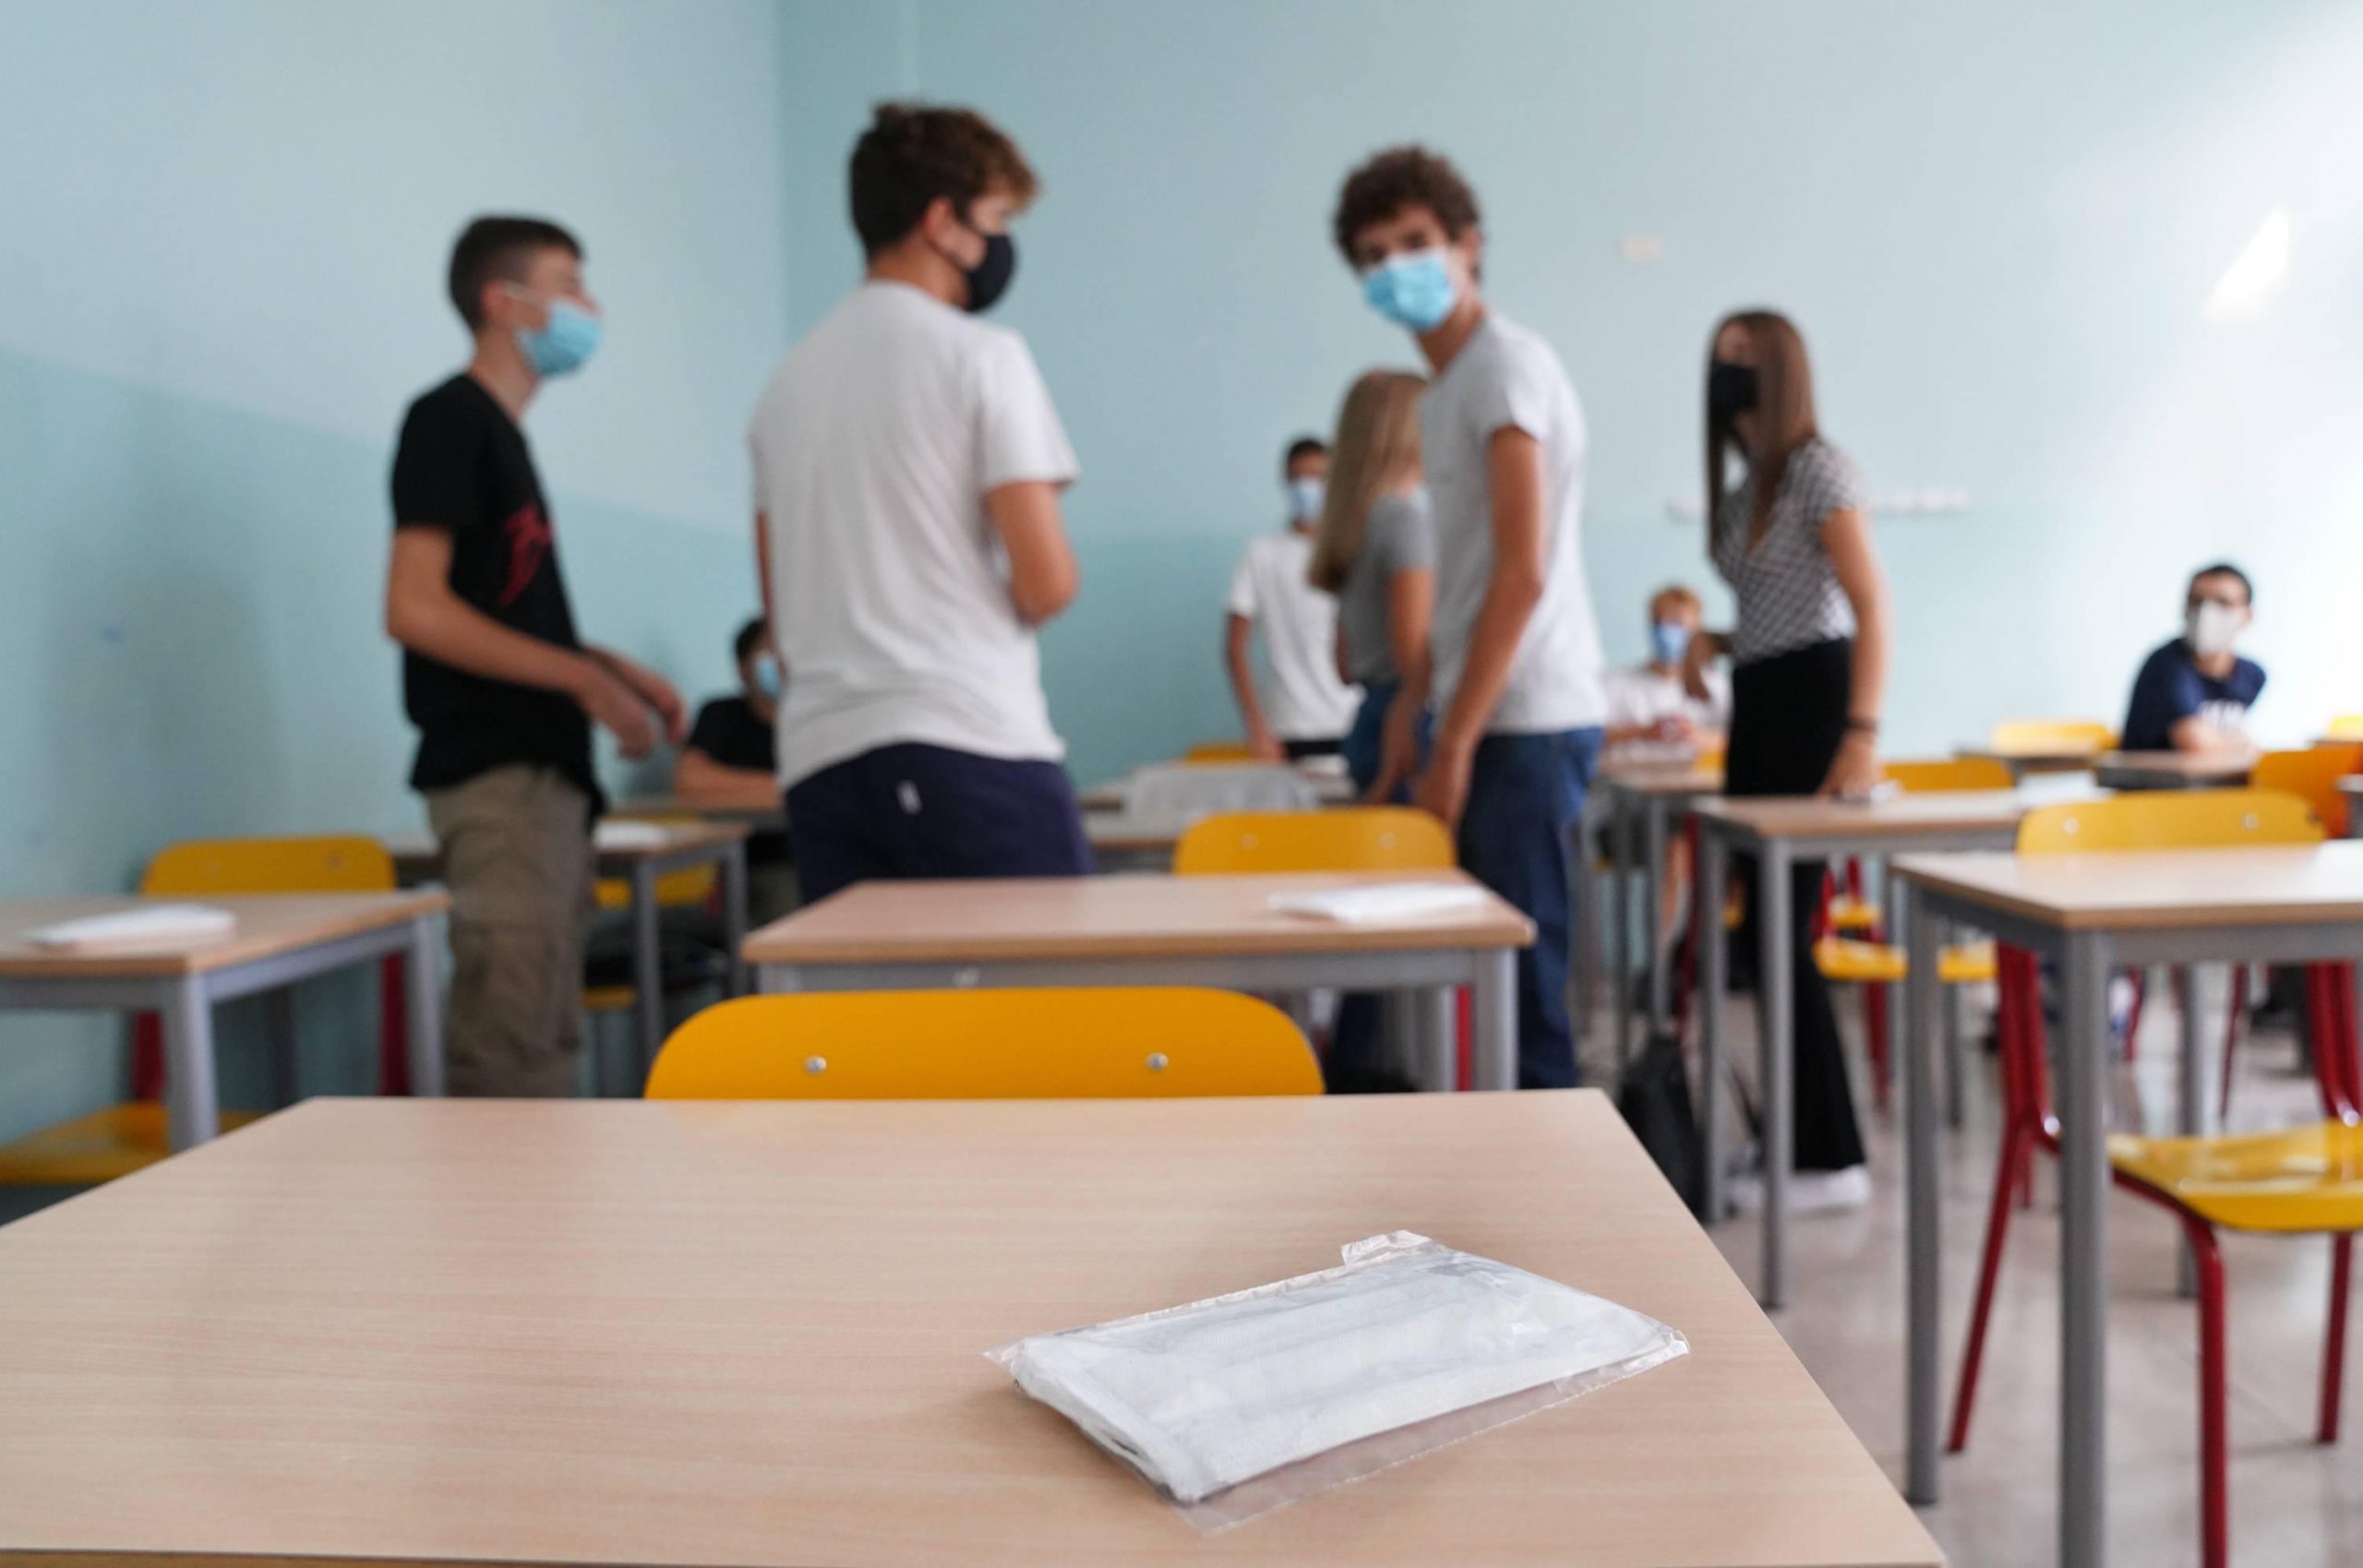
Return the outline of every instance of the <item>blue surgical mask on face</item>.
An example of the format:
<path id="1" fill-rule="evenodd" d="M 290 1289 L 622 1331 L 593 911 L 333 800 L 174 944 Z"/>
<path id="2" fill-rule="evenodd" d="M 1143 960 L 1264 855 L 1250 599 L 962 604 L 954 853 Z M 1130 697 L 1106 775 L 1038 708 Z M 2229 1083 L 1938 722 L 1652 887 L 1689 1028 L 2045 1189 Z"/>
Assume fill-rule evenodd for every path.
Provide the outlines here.
<path id="1" fill-rule="evenodd" d="M 1308 477 L 1289 481 L 1286 486 L 1291 521 L 1313 522 L 1321 517 L 1325 500 L 1325 482 L 1321 478 Z"/>
<path id="2" fill-rule="evenodd" d="M 1650 628 L 1651 651 L 1656 662 L 1673 665 L 1682 662 L 1691 637 L 1690 628 L 1684 624 L 1660 621 L 1653 623 Z"/>
<path id="3" fill-rule="evenodd" d="M 1440 325 L 1451 313 L 1457 301 L 1457 292 L 1441 247 L 1399 255 L 1367 269 L 1362 275 L 1364 298 L 1382 317 L 1414 332 L 1426 332 Z"/>
<path id="4" fill-rule="evenodd" d="M 781 695 L 782 679 L 779 663 L 772 654 L 760 654 L 753 662 L 754 683 L 758 690 L 767 699 L 775 703 Z"/>
<path id="5" fill-rule="evenodd" d="M 518 329 L 516 335 L 520 347 L 537 374 L 545 378 L 570 374 L 590 359 L 600 343 L 603 329 L 600 317 L 570 300 L 553 296 L 546 304 L 546 323 L 539 329 Z"/>

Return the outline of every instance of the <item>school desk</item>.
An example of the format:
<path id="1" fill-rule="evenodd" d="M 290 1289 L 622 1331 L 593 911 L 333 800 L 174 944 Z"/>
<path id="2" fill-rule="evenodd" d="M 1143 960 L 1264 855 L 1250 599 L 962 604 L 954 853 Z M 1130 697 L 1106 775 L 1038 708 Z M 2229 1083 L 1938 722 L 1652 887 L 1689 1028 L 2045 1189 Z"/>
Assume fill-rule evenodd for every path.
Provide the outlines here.
<path id="1" fill-rule="evenodd" d="M 2347 806 L 2346 837 L 2351 839 L 2363 838 L 2363 775 L 2345 777 L 2338 781 L 2337 787 L 2345 799 Z"/>
<path id="2" fill-rule="evenodd" d="M 785 832 L 787 817 L 781 795 L 774 790 L 762 793 L 700 795 L 664 794 L 630 797 L 615 804 L 608 814 L 613 818 L 641 820 L 695 819 L 699 820 L 739 824 L 757 833 Z"/>
<path id="3" fill-rule="evenodd" d="M 1270 906 L 1273 895 L 1365 884 L 1436 881 L 1478 888 L 1464 873 L 1451 870 L 1247 876 L 1115 875 L 1106 877 L 873 882 L 856 885 L 754 933 L 743 948 L 763 990 L 835 990 L 986 986 L 1197 985 L 1269 994 L 1328 987 L 1359 991 L 1418 991 L 1429 999 L 1416 1012 L 1423 1084 L 1445 1089 L 1455 1082 L 1451 987 L 1470 987 L 1474 1083 L 1482 1089 L 1515 1087 L 1517 1052 L 1515 952 L 1533 940 L 1531 922 L 1489 891 L 1473 906 L 1415 919 L 1356 925 L 1283 913 Z"/>
<path id="4" fill-rule="evenodd" d="M 1642 878 L 1640 904 L 1649 1028 L 1655 1033 L 1671 1027 L 1671 997 L 1664 946 L 1658 939 L 1669 844 L 1692 802 L 1721 793 L 1723 772 L 1719 765 L 1702 766 L 1694 760 L 1611 759 L 1603 761 L 1593 785 L 1601 819 L 1608 829 L 1612 903 L 1609 928 L 1615 1019 L 1615 1059 L 1620 1068 L 1630 1059 L 1634 1015 L 1630 945 L 1632 938 L 1631 879 L 1637 873 Z M 1589 845 L 1577 845 L 1577 862 L 1589 868 Z M 1578 906 L 1587 925 L 1595 904 L 1587 897 Z"/>
<path id="5" fill-rule="evenodd" d="M 2097 781 L 2103 787 L 2125 790 L 2154 790 L 2237 787 L 2245 784 L 2259 760 L 2256 751 L 2210 754 L 2166 751 L 2115 751 L 2102 754 L 2094 764 Z"/>
<path id="6" fill-rule="evenodd" d="M 706 820 L 694 824 L 662 824 L 662 838 L 594 844 L 596 876 L 624 882 L 628 888 L 636 1031 L 642 1070 L 653 1063 L 665 1034 L 657 881 L 666 875 L 703 866 L 716 867 L 720 874 L 722 912 L 732 995 L 745 993 L 746 973 L 738 956 L 747 929 L 747 874 L 745 848 L 750 829 L 742 821 Z M 428 881 L 440 874 L 438 849 L 432 837 L 417 833 L 385 840 L 405 886 Z M 650 825 L 635 821 L 632 831 L 643 831 Z"/>
<path id="7" fill-rule="evenodd" d="M 1908 1495 L 1920 1503 L 1937 1501 L 1940 1415 L 1938 1169 L 1926 1044 L 1937 1029 L 1937 929 L 1947 923 L 1975 927 L 2051 961 L 2062 977 L 2062 1030 L 2053 1071 L 2059 1127 L 2062 1410 L 2060 1560 L 2065 1568 L 2100 1568 L 2106 1561 L 2105 1423 L 2107 1334 L 2107 1101 L 2115 1063 L 2107 1001 L 2108 978 L 2118 966 L 2205 963 L 2293 964 L 2363 960 L 2363 844 L 2342 842 L 2317 846 L 2207 849 L 2021 857 L 2001 853 L 1904 856 L 1891 866 L 1912 920 L 1902 1041 L 1908 1256 Z M 2186 1051 L 2183 1099 L 2186 1126 L 2207 1093 L 2198 1052 Z"/>
<path id="8" fill-rule="evenodd" d="M 440 946 L 433 922 L 450 902 L 439 890 L 388 893 L 209 896 L 197 900 L 121 896 L 0 900 L 0 1009 L 97 1009 L 156 1012 L 162 1021 L 171 1141 L 176 1152 L 205 1143 L 220 1131 L 212 1019 L 217 1002 L 284 987 L 312 976 L 399 954 L 406 959 L 409 1068 L 414 1094 L 435 1096 L 442 1091 Z M 28 933 L 67 920 L 149 904 L 197 903 L 231 911 L 237 928 L 225 938 L 195 945 L 143 950 L 61 950 L 34 945 Z"/>
<path id="9" fill-rule="evenodd" d="M 1198 817 L 1132 813 L 1118 810 L 1087 812 L 1083 823 L 1100 872 L 1169 870 L 1178 841 Z"/>
<path id="10" fill-rule="evenodd" d="M 0 1230 L 0 1556 L 24 1562 L 612 1565 L 682 1568 L 1031 1568 L 1038 1564 L 1559 1568 L 1937 1568 L 1940 1553 L 1597 1092 L 1508 1095 L 1104 1101 L 752 1103 L 312 1101 L 141 1177 Z M 1206 1538 L 981 1354 L 1013 1338 L 1189 1300 L 1336 1264 L 1342 1244 L 1399 1227 L 1541 1273 L 1659 1317 L 1688 1336 L 1690 1353 L 1654 1370 Z"/>
<path id="11" fill-rule="evenodd" d="M 1349 806 L 1355 801 L 1357 793 L 1349 777 L 1337 769 L 1299 766 L 1298 772 L 1312 785 L 1318 806 Z M 1126 808 L 1129 780 L 1121 778 L 1085 787 L 1077 792 L 1078 807 L 1086 813 L 1119 812 Z"/>
<path id="12" fill-rule="evenodd" d="M 1758 879 L 1753 896 L 1759 946 L 1757 980 L 1761 1024 L 1764 1174 L 1763 1252 L 1759 1299 L 1769 1311 L 1787 1303 L 1786 1197 L 1793 1154 L 1793 999 L 1790 891 L 1791 867 L 1797 861 L 1891 856 L 1912 851 L 2009 847 L 2034 801 L 2017 792 L 1931 792 L 1862 803 L 1798 796 L 1701 799 L 1691 809 L 1702 831 L 1697 907 L 1712 911 L 1723 909 L 1732 854 L 1754 855 Z M 1710 999 L 1699 1007 L 1702 1065 L 1699 1119 L 1705 1140 L 1704 1214 L 1720 1216 L 1721 1160 L 1716 1143 L 1717 1103 L 1722 1087 L 1722 1007 Z M 1726 989 L 1727 936 L 1721 919 L 1702 920 L 1701 995 L 1721 999 Z M 1947 1070 L 1956 1119 L 1964 1097 L 1964 1052 L 1956 1021 L 1948 1036 Z M 1886 940 L 1901 942 L 1907 916 L 1887 878 Z M 1900 990 L 1889 999 L 1891 1011 L 1901 1008 Z"/>
<path id="13" fill-rule="evenodd" d="M 2004 748 L 1979 746 L 1960 748 L 1955 754 L 1962 760 L 1996 762 L 2009 769 L 2015 783 L 2033 774 L 2092 772 L 2104 750 L 2103 747 L 2058 745 L 2050 747 Z"/>

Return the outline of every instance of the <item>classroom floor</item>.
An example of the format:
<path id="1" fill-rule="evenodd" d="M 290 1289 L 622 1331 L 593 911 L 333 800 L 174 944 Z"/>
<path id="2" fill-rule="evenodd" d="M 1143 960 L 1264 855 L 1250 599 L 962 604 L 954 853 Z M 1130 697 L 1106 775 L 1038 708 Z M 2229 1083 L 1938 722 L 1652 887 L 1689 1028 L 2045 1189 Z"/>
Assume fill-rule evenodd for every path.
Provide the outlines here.
<path id="1" fill-rule="evenodd" d="M 2226 1236 L 2233 1561 L 2282 1568 L 2322 1568 L 2363 1562 L 2363 1371 L 2349 1367 L 2344 1441 L 2327 1449 L 2313 1442 L 2330 1251 L 2325 1239 Z M 1921 1512 L 1924 1524 L 1958 1564 L 2049 1562 L 2056 1556 L 2057 1393 L 2057 1225 L 2053 1166 L 2039 1159 L 2036 1206 L 2013 1216 L 1968 1450 L 1943 1462 L 1944 1502 Z M 2196 1309 L 2175 1294 L 2178 1228 L 2160 1209 L 2120 1196 L 2110 1205 L 2112 1299 L 2109 1451 L 2113 1559 L 2133 1564 L 2194 1563 L 2198 1558 Z M 1899 1487 L 1903 1475 L 1903 1252 L 1899 1137 L 1892 1115 L 1865 1119 L 1877 1196 L 1867 1211 L 1797 1217 L 1790 1230 L 1793 1304 L 1775 1320 L 1792 1347 Z M 1968 1127 L 1949 1139 L 1944 1163 L 1944 1384 L 1948 1419 L 1991 1191 L 1998 1129 L 1992 1059 L 1974 1056 Z M 2286 1027 L 2249 1035 L 2240 1045 L 2230 1123 L 2234 1131 L 2289 1124 L 2319 1114 L 2310 1074 L 2301 1074 Z M 2143 1021 L 2140 1066 L 2119 1075 L 2120 1104 L 2137 1104 L 2153 1128 L 2166 1131 L 2176 1098 L 2177 1023 L 2171 1007 L 2152 1006 Z M 1753 1217 L 1718 1226 L 1715 1239 L 1743 1278 L 1756 1278 L 1760 1232 Z M 1735 1001 L 1728 1035 L 1750 1056 L 1752 1002 Z M 1859 1006 L 1841 997 L 1841 1012 L 1852 1029 Z M 1858 1052 L 1853 1061 L 1859 1095 L 1868 1082 Z M 2350 1307 L 2350 1346 L 2363 1313 Z"/>

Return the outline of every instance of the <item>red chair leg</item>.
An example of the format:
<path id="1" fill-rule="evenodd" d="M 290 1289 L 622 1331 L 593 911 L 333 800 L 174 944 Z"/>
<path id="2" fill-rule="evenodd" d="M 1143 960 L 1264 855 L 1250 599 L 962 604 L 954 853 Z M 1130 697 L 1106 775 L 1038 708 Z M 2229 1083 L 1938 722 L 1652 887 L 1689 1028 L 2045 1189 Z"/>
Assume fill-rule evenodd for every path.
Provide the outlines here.
<path id="1" fill-rule="evenodd" d="M 2125 1059 L 2129 1062 L 2134 1059 L 2135 1051 L 2134 1042 L 2138 1039 L 2146 995 L 2147 968 L 2136 967 L 2130 971 L 2132 994 L 2127 1020 Z"/>
<path id="2" fill-rule="evenodd" d="M 2186 1216 L 2184 1223 L 2198 1276 L 2200 1323 L 2201 1483 L 2203 1568 L 2228 1568 L 2228 1508 L 2225 1297 L 2223 1264 L 2213 1232 L 2204 1222 Z"/>
<path id="3" fill-rule="evenodd" d="M 2241 1027 L 2246 1016 L 2249 988 L 2249 965 L 2234 964 L 2224 1041 L 2219 1095 L 2219 1119 L 2227 1120 L 2236 1049 L 2241 1037 Z"/>
<path id="4" fill-rule="evenodd" d="M 1971 1318 L 1963 1350 L 1947 1448 L 1948 1453 L 1960 1453 L 1965 1448 L 1993 1301 L 2010 1213 L 2013 1190 L 2033 1151 L 2033 1131 L 2014 1116 L 2007 1125 L 2001 1145 Z"/>
<path id="5" fill-rule="evenodd" d="M 2001 974 L 2001 1011 L 1997 1023 L 2006 1073 L 2014 1052 L 2023 1076 L 2023 1063 L 2036 1058 L 2042 1050 L 2040 971 L 2033 959 L 2016 950 L 2011 950 L 2008 966 Z M 2034 1145 L 2031 1137 L 2021 1142 L 2010 1178 L 2020 1209 L 2031 1210 L 2034 1204 L 2033 1177 Z M 2041 1113 L 2029 1100 L 2027 1108 L 2012 1107 L 2008 1114 L 2021 1118 Z"/>
<path id="6" fill-rule="evenodd" d="M 398 953 L 382 959 L 379 976 L 380 1054 L 378 1093 L 382 1095 L 408 1095 L 413 1091 L 409 1081 L 407 1003 L 404 958 Z"/>
<path id="7" fill-rule="evenodd" d="M 162 1098 L 166 1084 L 161 1015 L 150 1012 L 134 1013 L 131 1023 L 130 1098 L 136 1101 L 155 1101 Z"/>
<path id="8" fill-rule="evenodd" d="M 1889 1014 L 1885 985 L 1874 983 L 1861 987 L 1867 1049 L 1872 1073 L 1876 1106 L 1883 1111 L 1889 1108 L 1891 1097 L 1890 1044 L 1889 1036 Z"/>
<path id="9" fill-rule="evenodd" d="M 2328 1325 L 2324 1347 L 2318 1439 L 2323 1444 L 2336 1443 L 2339 1434 L 2346 1327 L 2351 1277 L 2354 1233 L 2344 1233 L 2333 1238 Z"/>

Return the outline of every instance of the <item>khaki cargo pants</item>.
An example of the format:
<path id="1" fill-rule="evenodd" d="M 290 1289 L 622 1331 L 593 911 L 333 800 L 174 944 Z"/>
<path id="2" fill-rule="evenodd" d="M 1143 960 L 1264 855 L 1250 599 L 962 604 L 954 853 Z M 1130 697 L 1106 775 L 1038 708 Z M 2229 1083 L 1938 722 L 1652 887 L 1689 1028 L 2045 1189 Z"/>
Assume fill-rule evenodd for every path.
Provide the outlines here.
<path id="1" fill-rule="evenodd" d="M 454 964 L 447 1022 L 448 1088 L 454 1096 L 558 1097 L 574 1093 L 580 1047 L 584 929 L 592 909 L 594 879 L 589 798 L 555 769 L 522 764 L 498 768 L 451 788 L 426 792 L 429 820 L 439 844 L 442 873 L 454 900 L 448 926 Z"/>

